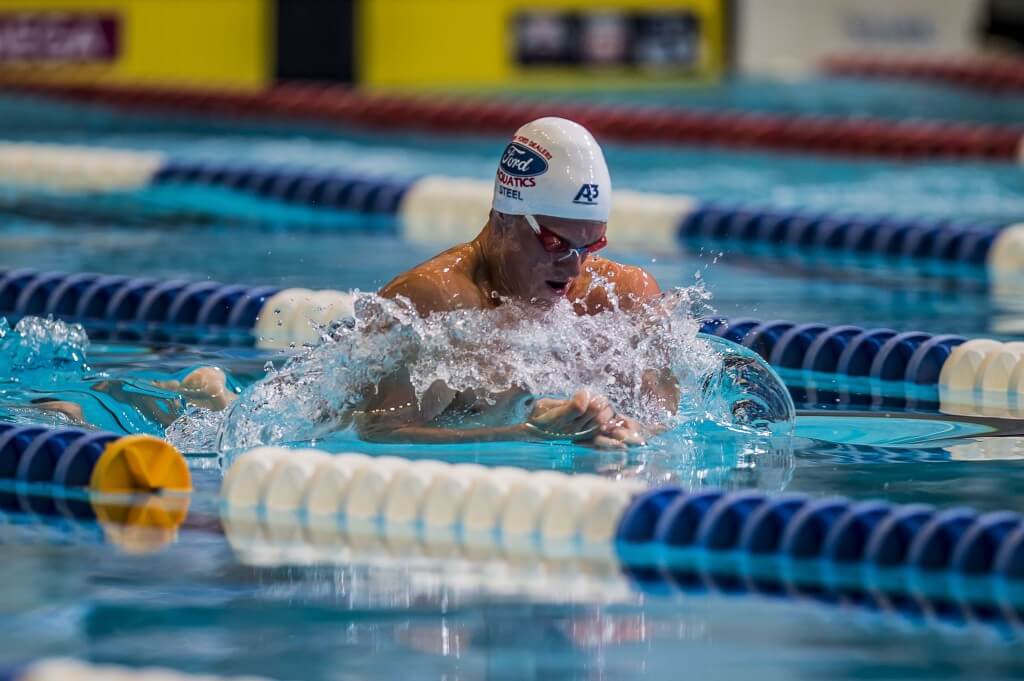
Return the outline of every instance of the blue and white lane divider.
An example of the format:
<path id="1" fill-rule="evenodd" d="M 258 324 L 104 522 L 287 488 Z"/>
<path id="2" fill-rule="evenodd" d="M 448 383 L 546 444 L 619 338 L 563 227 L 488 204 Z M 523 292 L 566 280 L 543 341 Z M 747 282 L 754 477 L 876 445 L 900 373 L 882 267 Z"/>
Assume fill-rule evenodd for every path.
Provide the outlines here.
<path id="1" fill-rule="evenodd" d="M 409 180 L 398 180 L 349 174 L 338 171 L 286 168 L 271 166 L 245 166 L 222 164 L 167 161 L 152 176 L 151 184 L 186 184 L 222 187 L 285 202 L 326 209 L 370 214 L 393 215 L 398 214 L 403 197 L 413 183 Z"/>
<path id="2" fill-rule="evenodd" d="M 492 191 L 491 181 L 435 176 L 400 179 L 357 175 L 331 170 L 248 164 L 174 160 L 161 153 L 28 143 L 0 143 L 0 183 L 47 188 L 68 192 L 124 192 L 150 186 L 180 184 L 222 187 L 287 203 L 367 214 L 396 216 L 393 234 L 413 241 L 445 246 L 472 238 L 487 219 Z M 990 222 L 844 215 L 818 211 L 772 209 L 700 201 L 692 197 L 617 190 L 609 227 L 618 248 L 671 253 L 682 244 L 738 243 L 857 256 L 876 256 L 905 263 L 938 263 L 986 269 L 993 280 L 1014 279 L 1024 274 L 1024 226 Z"/>
<path id="3" fill-rule="evenodd" d="M 262 348 L 279 349 L 318 343 L 323 326 L 353 315 L 355 294 L 343 291 L 266 287 L 90 274 L 69 274 L 16 269 L 0 271 L 0 316 L 48 315 L 88 325 L 97 338 L 253 343 Z M 876 382 L 866 388 L 909 386 L 937 387 L 940 409 L 954 414 L 966 410 L 992 416 L 1024 416 L 1024 343 L 962 337 L 851 326 L 735 318 L 706 320 L 701 331 L 744 345 L 758 353 L 775 367 Z M 912 397 L 896 389 L 896 399 Z"/>
<path id="4" fill-rule="evenodd" d="M 70 658 L 46 658 L 12 670 L 0 671 L 0 681 L 272 681 L 266 677 L 246 676 L 235 676 L 193 675 L 165 668 L 146 667 L 137 668 L 115 665 L 91 663 Z"/>
<path id="5" fill-rule="evenodd" d="M 404 597 L 432 600 L 486 595 L 546 602 L 640 604 L 645 596 L 719 592 L 802 599 L 829 604 L 857 605 L 917 626 L 979 624 L 1019 636 L 1024 589 L 1019 581 L 986 576 L 974 581 L 948 571 L 923 577 L 912 570 L 887 574 L 866 563 L 824 565 L 819 561 L 779 561 L 777 553 L 758 560 L 758 556 L 706 547 L 690 552 L 618 542 L 615 535 L 648 515 L 646 505 L 650 494 L 663 495 L 666 487 L 646 493 L 621 481 L 596 482 L 591 475 L 570 476 L 508 468 L 483 469 L 476 465 L 450 465 L 435 461 L 404 461 L 396 458 L 261 448 L 228 474 L 222 494 L 221 526 L 237 558 L 244 564 L 265 567 L 325 565 L 387 570 L 387 593 L 400 589 Z M 891 510 L 895 523 L 911 508 L 866 501 L 861 510 Z M 594 510 L 602 520 L 600 533 L 588 534 L 583 528 Z M 718 493 L 738 506 L 749 502 L 752 493 Z M 722 533 L 734 518 L 726 512 L 716 521 Z M 350 499 L 364 485 L 370 489 L 360 499 Z M 779 497 L 792 505 L 796 497 Z M 456 494 L 440 503 L 440 495 Z"/>
<path id="6" fill-rule="evenodd" d="M 981 513 L 968 509 L 939 509 L 919 504 L 906 505 L 792 494 L 772 496 L 753 491 L 731 492 L 716 490 L 689 493 L 674 485 L 640 492 L 636 486 L 594 476 L 518 470 L 353 454 L 333 455 L 318 451 L 263 447 L 241 454 L 229 468 L 221 488 L 224 515 L 245 519 L 264 517 L 293 529 L 312 525 L 332 531 L 340 523 L 374 523 L 383 534 L 431 531 L 449 531 L 448 540 L 539 552 L 548 544 L 564 550 L 601 555 L 611 546 L 625 563 L 635 562 L 631 553 L 638 548 L 687 549 L 823 561 L 838 565 L 866 564 L 878 568 L 910 568 L 927 573 L 952 572 L 967 576 L 997 576 L 1014 580 L 1024 579 L 1024 516 L 1010 511 Z M 655 556 L 669 569 L 671 553 Z"/>
<path id="7" fill-rule="evenodd" d="M 223 284 L 211 281 L 162 280 L 140 277 L 114 276 L 91 273 L 70 274 L 22 269 L 0 270 L 0 315 L 19 317 L 30 315 L 55 317 L 87 325 L 96 339 L 148 340 L 255 343 L 260 347 L 277 348 L 319 342 L 318 325 L 353 315 L 353 294 L 348 292 Z"/>
<path id="8" fill-rule="evenodd" d="M 902 332 L 886 328 L 866 328 L 850 325 L 800 324 L 782 320 L 764 321 L 753 319 L 708 319 L 702 326 L 703 332 L 722 337 L 754 350 L 779 370 L 797 370 L 823 376 L 834 375 L 850 381 L 850 390 L 874 395 L 879 407 L 894 402 L 938 402 L 940 410 L 947 413 L 1024 418 L 1024 343 L 966 338 L 951 334 L 934 335 L 916 331 Z M 818 389 L 833 393 L 843 388 L 826 379 Z M 916 395 L 915 387 L 937 387 L 938 395 Z"/>

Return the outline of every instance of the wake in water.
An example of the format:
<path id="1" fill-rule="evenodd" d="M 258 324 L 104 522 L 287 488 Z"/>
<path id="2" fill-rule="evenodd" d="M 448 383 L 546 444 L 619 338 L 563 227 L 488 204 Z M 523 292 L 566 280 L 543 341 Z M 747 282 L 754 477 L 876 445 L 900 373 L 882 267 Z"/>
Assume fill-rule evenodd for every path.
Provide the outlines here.
<path id="1" fill-rule="evenodd" d="M 5 318 L 0 317 L 0 420 L 20 424 L 41 424 L 53 426 L 78 426 L 131 434 L 140 433 L 163 435 L 166 427 L 184 412 L 189 401 L 200 401 L 181 380 L 192 373 L 192 369 L 159 372 L 118 369 L 110 372 L 94 369 L 86 362 L 90 339 L 82 326 L 48 318 L 29 316 L 20 320 L 12 330 Z M 234 390 L 234 384 L 230 382 L 225 389 Z"/>
<path id="2" fill-rule="evenodd" d="M 23 319 L 12 329 L 5 318 L 0 317 L 0 420 L 27 425 L 40 423 L 57 427 L 79 424 L 80 409 L 73 414 L 63 411 L 47 409 L 42 406 L 28 406 L 18 403 L 27 397 L 31 401 L 46 399 L 42 395 L 70 384 L 81 385 L 90 371 L 85 356 L 90 341 L 82 325 L 65 323 L 57 320 L 28 317 Z"/>
<path id="3" fill-rule="evenodd" d="M 271 443 L 314 440 L 353 423 L 382 379 L 406 369 L 418 401 L 437 380 L 456 391 L 470 391 L 491 401 L 504 392 L 521 391 L 537 397 L 567 397 L 580 389 L 607 396 L 615 412 L 677 431 L 708 423 L 750 434 L 789 434 L 795 414 L 789 393 L 772 370 L 757 355 L 726 341 L 700 335 L 693 308 L 706 302 L 702 288 L 674 290 L 640 314 L 609 311 L 594 316 L 578 316 L 566 300 L 545 310 L 508 303 L 491 310 L 464 310 L 436 313 L 423 320 L 408 301 L 385 299 L 373 294 L 358 294 L 353 318 L 320 329 L 321 343 L 298 354 L 248 388 L 225 412 L 191 409 L 169 427 L 166 436 L 186 451 L 227 451 Z M 664 371 L 670 372 L 681 391 L 678 409 L 668 409 L 644 390 L 645 379 Z M 512 414 L 521 421 L 527 414 Z"/>
<path id="4" fill-rule="evenodd" d="M 88 369 L 86 362 L 86 352 L 89 342 L 85 329 L 80 324 L 67 324 L 59 321 L 30 317 L 23 318 L 12 330 L 5 318 L 0 317 L 0 381 L 7 383 L 24 383 L 35 384 L 59 381 L 63 378 L 82 376 Z"/>

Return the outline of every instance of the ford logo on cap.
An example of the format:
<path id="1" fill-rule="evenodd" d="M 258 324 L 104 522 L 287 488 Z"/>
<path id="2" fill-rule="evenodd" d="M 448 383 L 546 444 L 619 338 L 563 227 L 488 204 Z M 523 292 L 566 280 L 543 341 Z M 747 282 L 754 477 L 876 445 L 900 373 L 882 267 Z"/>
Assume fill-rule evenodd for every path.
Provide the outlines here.
<path id="1" fill-rule="evenodd" d="M 500 168 L 509 175 L 519 177 L 531 177 L 543 174 L 548 168 L 547 162 L 542 156 L 530 149 L 520 144 L 512 142 L 505 148 L 500 164 Z"/>

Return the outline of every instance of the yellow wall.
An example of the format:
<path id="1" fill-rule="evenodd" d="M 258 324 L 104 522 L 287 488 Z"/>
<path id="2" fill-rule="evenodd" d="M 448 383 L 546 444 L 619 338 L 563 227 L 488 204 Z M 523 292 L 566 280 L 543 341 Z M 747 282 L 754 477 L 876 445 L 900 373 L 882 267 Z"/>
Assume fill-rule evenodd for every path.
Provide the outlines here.
<path id="1" fill-rule="evenodd" d="M 722 0 L 364 0 L 359 7 L 357 39 L 358 71 L 361 84 L 380 87 L 484 86 L 505 85 L 563 85 L 571 81 L 575 85 L 594 85 L 651 83 L 651 76 L 624 72 L 617 74 L 606 72 L 597 78 L 582 77 L 579 69 L 555 68 L 519 68 L 512 55 L 512 23 L 517 12 L 533 8 L 557 10 L 653 10 L 690 9 L 700 17 L 702 28 L 701 63 L 697 69 L 698 75 L 714 77 L 719 74 L 724 63 Z"/>
<path id="2" fill-rule="evenodd" d="M 44 12 L 49 11 L 111 13 L 121 16 L 121 53 L 115 62 L 77 65 L 33 64 L 0 65 L 3 73 L 62 80 L 92 79 L 99 78 L 112 82 L 183 83 L 245 87 L 261 87 L 271 82 L 273 73 L 272 0 L 0 0 L 0 13 L 19 11 Z"/>

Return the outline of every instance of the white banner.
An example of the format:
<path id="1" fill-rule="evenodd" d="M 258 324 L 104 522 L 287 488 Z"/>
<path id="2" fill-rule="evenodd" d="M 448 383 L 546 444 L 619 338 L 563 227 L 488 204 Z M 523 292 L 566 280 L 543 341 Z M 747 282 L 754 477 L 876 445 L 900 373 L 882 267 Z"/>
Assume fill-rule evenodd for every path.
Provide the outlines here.
<path id="1" fill-rule="evenodd" d="M 816 69 L 825 57 L 840 54 L 860 53 L 876 55 L 880 53 L 906 54 L 960 55 L 972 53 L 978 45 L 977 32 L 984 0 L 739 0 L 736 4 L 737 18 L 736 45 L 737 65 L 742 73 L 785 76 L 806 74 Z"/>

